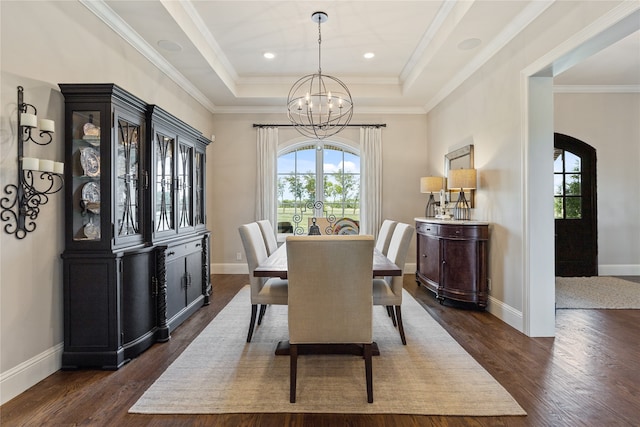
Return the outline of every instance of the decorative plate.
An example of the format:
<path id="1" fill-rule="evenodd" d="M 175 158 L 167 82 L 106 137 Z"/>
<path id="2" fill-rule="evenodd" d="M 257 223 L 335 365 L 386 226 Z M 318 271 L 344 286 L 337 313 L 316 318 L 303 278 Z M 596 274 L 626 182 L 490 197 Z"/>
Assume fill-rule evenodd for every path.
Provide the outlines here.
<path id="1" fill-rule="evenodd" d="M 357 222 L 348 218 L 342 218 L 335 223 L 333 231 L 334 234 L 344 235 L 348 235 L 359 234 L 359 226 Z"/>
<path id="2" fill-rule="evenodd" d="M 84 185 L 82 189 L 82 199 L 90 203 L 100 203 L 100 189 L 98 183 L 94 182 L 89 182 Z"/>
<path id="3" fill-rule="evenodd" d="M 100 175 L 100 156 L 99 151 L 93 148 L 82 148 L 80 158 L 81 165 L 84 171 L 85 175 L 92 177 L 96 177 Z"/>
<path id="4" fill-rule="evenodd" d="M 89 239 L 95 240 L 100 238 L 100 230 L 90 219 L 90 222 L 85 225 L 84 228 L 84 232 L 85 236 Z"/>
<path id="5" fill-rule="evenodd" d="M 84 137 L 94 137 L 92 138 L 98 137 L 99 139 L 100 133 L 100 128 L 93 124 L 93 123 L 87 122 L 83 127 Z"/>

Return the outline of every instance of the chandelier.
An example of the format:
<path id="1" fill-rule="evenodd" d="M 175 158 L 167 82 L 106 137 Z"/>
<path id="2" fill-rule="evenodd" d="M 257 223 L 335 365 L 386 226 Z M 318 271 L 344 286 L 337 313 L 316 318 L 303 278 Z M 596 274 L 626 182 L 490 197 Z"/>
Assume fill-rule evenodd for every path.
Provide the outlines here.
<path id="1" fill-rule="evenodd" d="M 307 75 L 299 79 L 290 89 L 287 101 L 287 114 L 292 124 L 301 134 L 311 138 L 323 139 L 336 134 L 346 127 L 350 121 L 353 113 L 353 104 L 350 92 L 346 85 L 336 77 L 322 74 L 321 63 L 321 23 L 327 22 L 328 16 L 325 12 L 313 12 L 312 21 L 318 23 L 318 73 Z"/>

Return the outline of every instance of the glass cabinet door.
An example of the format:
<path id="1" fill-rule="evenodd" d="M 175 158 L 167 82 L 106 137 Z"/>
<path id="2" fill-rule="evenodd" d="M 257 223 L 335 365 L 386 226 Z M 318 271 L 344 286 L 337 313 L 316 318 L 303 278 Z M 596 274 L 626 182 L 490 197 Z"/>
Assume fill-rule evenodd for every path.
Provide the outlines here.
<path id="1" fill-rule="evenodd" d="M 101 170 L 100 145 L 101 114 L 99 110 L 80 111 L 74 110 L 71 114 L 72 130 L 72 192 L 73 196 L 72 217 L 72 240 L 77 241 L 99 241 L 101 237 L 101 226 L 100 215 L 102 206 L 101 197 Z"/>
<path id="2" fill-rule="evenodd" d="M 206 220 L 205 215 L 206 210 L 204 194 L 205 182 L 204 183 L 205 175 L 205 159 L 204 152 L 197 149 L 195 151 L 195 169 L 194 173 L 195 177 L 194 206 L 194 223 L 196 227 L 205 225 Z"/>
<path id="3" fill-rule="evenodd" d="M 156 132 L 154 140 L 155 178 L 155 192 L 154 197 L 155 202 L 154 211 L 155 215 L 154 222 L 155 227 L 154 232 L 165 232 L 175 230 L 174 199 L 174 184 L 173 186 L 174 165 L 175 138 L 164 135 L 160 132 Z"/>
<path id="4" fill-rule="evenodd" d="M 115 170 L 116 181 L 115 186 L 115 216 L 116 222 L 115 236 L 120 237 L 135 235 L 140 233 L 140 219 L 141 211 L 139 203 L 140 199 L 140 187 L 139 170 L 141 129 L 139 124 L 133 123 L 119 117 L 117 123 Z"/>
<path id="5" fill-rule="evenodd" d="M 185 228 L 193 227 L 193 203 L 192 194 L 193 188 L 192 181 L 193 177 L 192 173 L 193 161 L 193 147 L 185 144 L 179 144 L 178 175 L 177 202 L 178 214 L 178 225 L 180 229 Z"/>

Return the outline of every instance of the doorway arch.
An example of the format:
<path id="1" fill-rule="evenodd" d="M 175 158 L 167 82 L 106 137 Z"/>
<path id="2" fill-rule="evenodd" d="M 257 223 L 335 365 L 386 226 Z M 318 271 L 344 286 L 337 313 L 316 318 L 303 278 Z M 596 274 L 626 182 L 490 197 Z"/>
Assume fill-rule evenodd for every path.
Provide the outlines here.
<path id="1" fill-rule="evenodd" d="M 581 276 L 596 276 L 598 271 L 597 217 L 596 150 L 588 144 L 571 136 L 554 133 L 554 207 L 555 229 L 555 275 L 564 277 Z"/>
<path id="2" fill-rule="evenodd" d="M 523 213 L 522 266 L 523 291 L 522 332 L 531 337 L 551 337 L 555 335 L 555 302 L 554 225 L 553 218 L 547 214 L 553 207 L 553 197 L 551 193 L 553 163 L 550 154 L 553 148 L 553 76 L 557 75 L 604 48 L 640 29 L 640 7 L 630 2 L 620 5 L 591 25 L 588 31 L 577 34 L 521 71 L 522 104 L 522 178 L 523 188 L 522 209 Z M 539 175 L 548 173 L 549 179 Z"/>

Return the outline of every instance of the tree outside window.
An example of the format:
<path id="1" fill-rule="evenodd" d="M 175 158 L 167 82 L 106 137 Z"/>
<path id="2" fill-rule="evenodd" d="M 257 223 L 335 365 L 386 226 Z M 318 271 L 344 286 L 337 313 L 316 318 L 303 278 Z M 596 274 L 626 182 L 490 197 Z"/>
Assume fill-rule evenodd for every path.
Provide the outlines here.
<path id="1" fill-rule="evenodd" d="M 328 216 L 332 215 L 336 218 L 349 218 L 359 222 L 360 212 L 360 158 L 353 148 L 337 144 L 324 143 L 320 148 L 314 143 L 295 147 L 279 155 L 277 187 L 278 209 L 277 220 L 280 233 L 293 232 L 296 222 L 306 229 L 309 218 L 316 216 Z M 323 212 L 307 208 L 307 205 L 322 201 Z"/>

